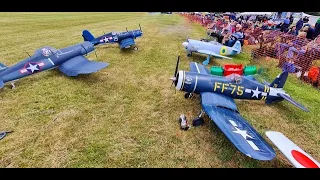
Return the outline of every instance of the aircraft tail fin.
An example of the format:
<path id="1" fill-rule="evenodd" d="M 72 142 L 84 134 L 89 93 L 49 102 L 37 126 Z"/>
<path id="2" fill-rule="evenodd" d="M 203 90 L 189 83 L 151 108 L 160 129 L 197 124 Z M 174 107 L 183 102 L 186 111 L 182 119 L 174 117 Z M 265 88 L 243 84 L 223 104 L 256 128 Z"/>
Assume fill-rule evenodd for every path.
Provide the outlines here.
<path id="1" fill-rule="evenodd" d="M 269 86 L 270 87 L 279 88 L 283 88 L 284 85 L 288 76 L 288 72 L 287 71 L 283 71 L 285 72 L 280 73 L 275 79 Z"/>
<path id="2" fill-rule="evenodd" d="M 240 41 L 236 41 L 234 45 L 232 47 L 233 51 L 237 51 L 235 52 L 239 53 L 241 52 L 241 45 Z"/>
<path id="3" fill-rule="evenodd" d="M 87 30 L 83 30 L 82 35 L 84 39 L 84 41 L 91 41 L 95 39 L 93 35 Z"/>

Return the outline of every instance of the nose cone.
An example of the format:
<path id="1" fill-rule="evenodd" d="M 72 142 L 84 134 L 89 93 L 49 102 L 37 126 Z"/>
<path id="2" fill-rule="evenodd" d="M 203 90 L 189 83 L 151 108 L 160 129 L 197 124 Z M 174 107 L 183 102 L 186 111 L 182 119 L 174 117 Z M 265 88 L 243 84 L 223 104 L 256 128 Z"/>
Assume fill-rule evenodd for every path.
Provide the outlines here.
<path id="1" fill-rule="evenodd" d="M 185 71 L 180 70 L 177 75 L 176 79 L 175 84 L 177 90 L 182 90 L 183 86 L 184 72 Z"/>
<path id="2" fill-rule="evenodd" d="M 182 44 L 186 49 L 188 46 L 188 42 L 183 42 Z"/>

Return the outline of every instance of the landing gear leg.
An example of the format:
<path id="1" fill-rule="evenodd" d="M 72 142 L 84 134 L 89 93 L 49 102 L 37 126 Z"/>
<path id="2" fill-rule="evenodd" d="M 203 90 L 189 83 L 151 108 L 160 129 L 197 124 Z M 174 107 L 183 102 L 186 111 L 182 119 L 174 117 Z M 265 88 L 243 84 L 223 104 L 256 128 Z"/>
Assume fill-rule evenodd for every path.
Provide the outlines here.
<path id="1" fill-rule="evenodd" d="M 193 96 L 193 94 L 191 93 L 185 93 L 184 97 L 186 98 L 184 99 L 192 98 Z"/>
<path id="2" fill-rule="evenodd" d="M 13 89 L 17 87 L 13 84 L 16 82 L 11 82 L 11 87 L 12 85 L 11 89 Z"/>
<path id="3" fill-rule="evenodd" d="M 208 65 L 210 61 L 211 56 L 209 55 L 208 55 L 206 60 L 204 62 L 203 60 L 203 65 Z"/>
<path id="4" fill-rule="evenodd" d="M 204 121 L 203 116 L 205 113 L 202 109 L 197 118 L 193 119 L 193 126 L 199 126 L 204 124 Z"/>

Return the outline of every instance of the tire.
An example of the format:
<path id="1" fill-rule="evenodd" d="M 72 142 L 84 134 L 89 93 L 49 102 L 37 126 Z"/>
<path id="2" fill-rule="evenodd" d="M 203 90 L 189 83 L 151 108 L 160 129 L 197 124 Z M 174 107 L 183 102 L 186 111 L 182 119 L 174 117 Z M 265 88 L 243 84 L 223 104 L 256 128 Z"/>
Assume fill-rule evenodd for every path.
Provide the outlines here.
<path id="1" fill-rule="evenodd" d="M 192 124 L 194 125 L 192 126 L 199 126 L 204 124 L 204 122 L 203 118 L 199 117 L 201 118 L 198 117 L 194 119 Z"/>
<path id="2" fill-rule="evenodd" d="M 185 96 L 184 94 L 185 99 L 186 99 L 190 98 L 194 95 L 190 93 L 185 93 Z"/>

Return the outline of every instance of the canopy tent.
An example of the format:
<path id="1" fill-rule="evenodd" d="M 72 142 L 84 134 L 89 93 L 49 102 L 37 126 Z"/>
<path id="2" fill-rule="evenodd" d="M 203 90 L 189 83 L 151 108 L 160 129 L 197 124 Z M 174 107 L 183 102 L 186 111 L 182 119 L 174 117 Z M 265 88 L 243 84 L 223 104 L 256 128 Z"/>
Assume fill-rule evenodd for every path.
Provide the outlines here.
<path id="1" fill-rule="evenodd" d="M 263 15 L 269 16 L 273 14 L 270 12 L 245 12 L 237 14 L 237 16 L 243 16 L 254 15 L 255 16 L 260 15 L 264 16 Z"/>

